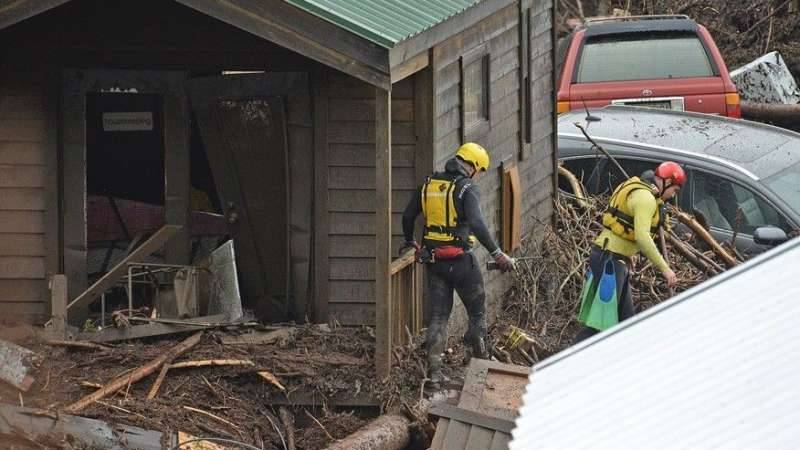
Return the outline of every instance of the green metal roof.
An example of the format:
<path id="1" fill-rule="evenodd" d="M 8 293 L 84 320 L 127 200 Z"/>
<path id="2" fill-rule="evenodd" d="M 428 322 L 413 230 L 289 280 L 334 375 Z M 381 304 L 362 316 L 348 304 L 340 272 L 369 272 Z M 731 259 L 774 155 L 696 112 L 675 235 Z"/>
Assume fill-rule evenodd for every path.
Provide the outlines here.
<path id="1" fill-rule="evenodd" d="M 484 0 L 284 0 L 289 3 L 385 48 L 392 48 L 398 43 L 420 33 Z"/>

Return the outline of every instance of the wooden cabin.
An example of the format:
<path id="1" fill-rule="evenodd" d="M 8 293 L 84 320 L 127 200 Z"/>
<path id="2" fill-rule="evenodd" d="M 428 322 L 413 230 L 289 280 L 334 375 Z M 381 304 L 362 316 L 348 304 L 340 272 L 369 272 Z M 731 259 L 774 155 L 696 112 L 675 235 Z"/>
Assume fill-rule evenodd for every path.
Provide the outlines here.
<path id="1" fill-rule="evenodd" d="M 397 255 L 401 240 L 400 214 L 414 189 L 465 141 L 478 141 L 491 152 L 492 170 L 480 181 L 484 214 L 507 250 L 517 247 L 520 236 L 551 220 L 555 177 L 553 0 L 406 0 L 320 0 L 17 0 L 0 7 L 0 294 L 4 320 L 46 321 L 51 315 L 49 280 L 53 274 L 66 274 L 68 300 L 77 299 L 112 263 L 165 224 L 181 226 L 159 256 L 170 264 L 192 264 L 209 239 L 224 233 L 233 237 L 244 304 L 266 321 L 309 320 L 377 326 L 379 364 L 389 364 L 388 347 L 405 335 L 404 328 L 420 329 L 424 316 L 421 268 Z M 490 307 L 500 301 L 511 279 L 495 272 L 486 274 Z M 90 305 L 82 303 L 68 313 L 77 316 Z"/>

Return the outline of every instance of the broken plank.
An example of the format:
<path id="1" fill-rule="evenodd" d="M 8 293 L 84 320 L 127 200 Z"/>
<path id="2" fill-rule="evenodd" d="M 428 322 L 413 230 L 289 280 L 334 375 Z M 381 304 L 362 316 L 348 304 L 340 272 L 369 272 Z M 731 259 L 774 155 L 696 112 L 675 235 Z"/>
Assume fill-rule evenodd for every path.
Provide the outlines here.
<path id="1" fill-rule="evenodd" d="M 256 332 L 239 335 L 231 335 L 223 337 L 222 343 L 226 345 L 264 345 L 273 344 L 283 340 L 288 340 L 294 337 L 297 332 L 297 328 L 286 328 L 268 332 Z"/>
<path id="2" fill-rule="evenodd" d="M 514 427 L 514 421 L 503 419 L 464 409 L 445 403 L 436 403 L 428 410 L 429 414 L 436 416 L 474 425 L 492 430 L 510 434 Z"/>
<path id="3" fill-rule="evenodd" d="M 69 437 L 92 448 L 100 448 L 114 450 L 121 450 L 133 448 L 144 450 L 161 450 L 162 432 L 148 430 L 136 427 L 112 424 L 98 420 L 62 414 L 56 414 L 46 411 L 9 405 L 0 405 L 0 434 L 8 436 L 23 436 L 30 439 L 37 439 L 60 442 Z"/>
<path id="4" fill-rule="evenodd" d="M 111 347 L 91 342 L 81 341 L 52 340 L 49 340 L 45 343 L 50 346 L 54 346 L 72 348 L 92 350 L 107 351 L 111 350 Z"/>
<path id="5" fill-rule="evenodd" d="M 128 270 L 128 264 L 132 262 L 143 262 L 143 260 L 157 250 L 161 248 L 174 236 L 182 229 L 182 226 L 174 225 L 165 225 L 140 246 L 135 249 L 126 257 L 107 273 L 97 281 L 84 292 L 67 305 L 67 309 L 85 308 L 93 301 L 118 282 L 120 278 L 126 274 Z"/>
<path id="6" fill-rule="evenodd" d="M 191 336 L 161 355 L 126 375 L 121 376 L 113 380 L 101 389 L 93 393 L 82 398 L 64 409 L 68 413 L 76 413 L 82 410 L 96 401 L 114 393 L 126 386 L 134 383 L 146 377 L 156 371 L 167 362 L 184 353 L 199 343 L 202 337 L 203 332 L 198 332 Z"/>
<path id="7" fill-rule="evenodd" d="M 122 328 L 107 328 L 98 332 L 88 332 L 80 333 L 76 338 L 97 343 L 112 342 L 150 337 L 190 332 L 209 327 L 194 325 L 172 325 L 168 324 L 152 323 L 153 324 L 139 325 Z"/>
<path id="8" fill-rule="evenodd" d="M 30 373 L 34 367 L 36 361 L 40 358 L 35 353 L 25 348 L 11 342 L 0 340 L 0 380 L 7 382 L 23 392 L 27 392 L 35 381 L 34 377 Z"/>

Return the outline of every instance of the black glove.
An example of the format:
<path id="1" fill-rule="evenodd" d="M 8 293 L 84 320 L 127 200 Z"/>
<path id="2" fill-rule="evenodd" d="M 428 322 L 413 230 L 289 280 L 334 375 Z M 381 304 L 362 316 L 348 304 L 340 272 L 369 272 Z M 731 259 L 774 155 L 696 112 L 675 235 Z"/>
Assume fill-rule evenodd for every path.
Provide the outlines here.
<path id="1" fill-rule="evenodd" d="M 403 255 L 408 249 L 413 248 L 414 248 L 416 253 L 417 252 L 421 249 L 420 243 L 419 245 L 416 241 L 411 240 L 413 241 L 406 241 L 403 245 L 399 250 L 399 255 Z"/>

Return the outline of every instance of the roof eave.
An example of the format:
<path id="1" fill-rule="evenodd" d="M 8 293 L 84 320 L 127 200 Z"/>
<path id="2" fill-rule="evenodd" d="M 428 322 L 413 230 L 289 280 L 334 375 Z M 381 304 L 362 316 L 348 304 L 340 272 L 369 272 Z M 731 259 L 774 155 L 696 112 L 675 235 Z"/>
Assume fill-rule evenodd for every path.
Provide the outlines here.
<path id="1" fill-rule="evenodd" d="M 300 9 L 282 0 L 175 0 L 177 2 L 279 45 L 380 88 L 390 90 L 389 51 L 373 42 L 306 11 Z"/>

